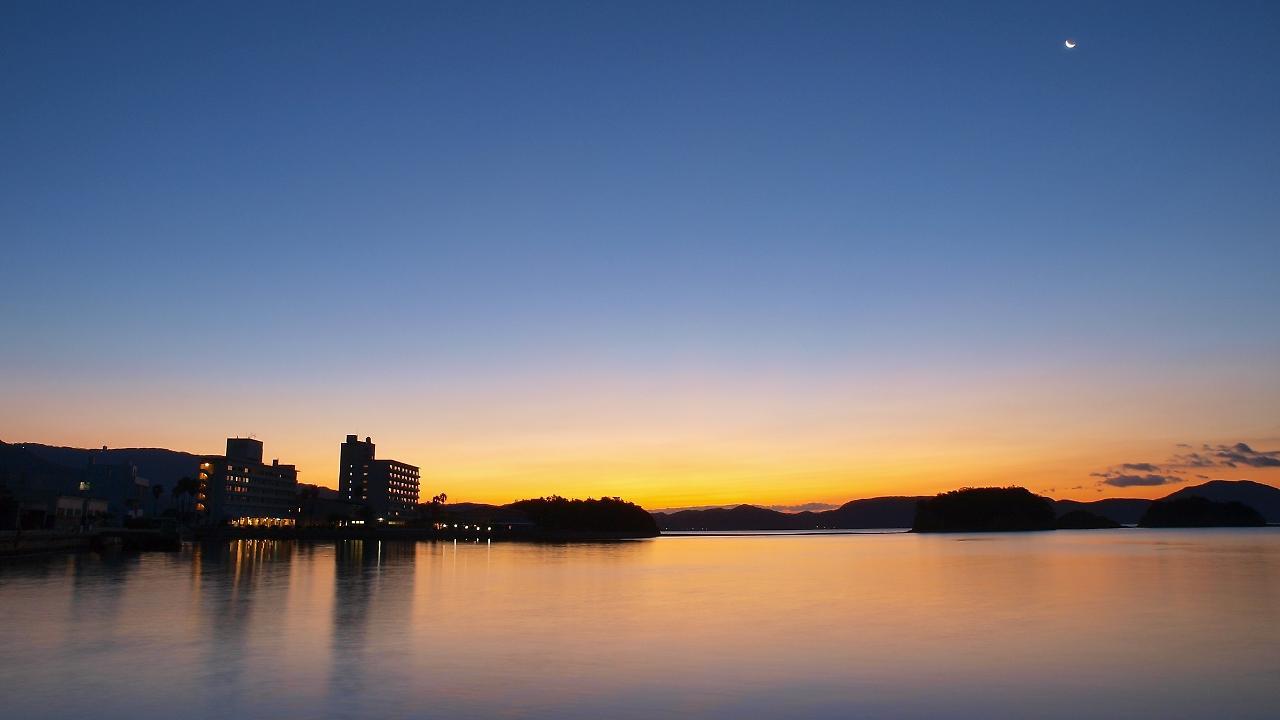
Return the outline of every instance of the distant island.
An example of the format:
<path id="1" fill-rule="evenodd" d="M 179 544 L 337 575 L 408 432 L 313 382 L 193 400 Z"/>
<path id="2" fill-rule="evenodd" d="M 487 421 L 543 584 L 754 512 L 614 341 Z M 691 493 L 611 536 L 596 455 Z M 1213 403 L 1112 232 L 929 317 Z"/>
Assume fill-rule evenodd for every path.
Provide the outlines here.
<path id="1" fill-rule="evenodd" d="M 1106 517 L 1084 510 L 1071 510 L 1056 518 L 1055 528 L 1060 530 L 1077 529 L 1110 529 L 1122 527 L 1120 523 Z"/>
<path id="2" fill-rule="evenodd" d="M 573 539 L 580 536 L 595 538 L 622 537 L 630 538 L 653 537 L 661 534 L 652 516 L 640 506 L 617 498 L 609 498 L 578 500 L 552 496 L 544 498 L 519 501 L 503 507 L 526 515 L 542 536 L 549 538 Z"/>
<path id="3" fill-rule="evenodd" d="M 1218 502 L 1199 496 L 1182 496 L 1153 502 L 1139 523 L 1139 527 L 1160 528 L 1232 527 L 1259 527 L 1267 524 L 1262 515 L 1252 507 L 1236 501 Z"/>
<path id="4" fill-rule="evenodd" d="M 805 530 L 887 528 L 908 528 L 913 524 L 918 496 L 890 496 L 853 500 L 833 510 L 790 513 L 746 504 L 730 508 L 716 508 L 652 513 L 660 528 L 665 531 Z"/>
<path id="5" fill-rule="evenodd" d="M 944 493 L 919 501 L 913 532 L 980 532 L 1035 531 L 1062 529 L 1102 529 L 1119 527 L 1119 523 L 1083 510 L 1074 510 L 1055 518 L 1052 501 L 1019 487 L 1004 488 L 968 488 Z M 1215 527 L 1259 527 L 1267 524 L 1262 515 L 1252 507 L 1238 501 L 1218 502 L 1192 494 L 1151 502 L 1138 526 L 1152 528 Z"/>
<path id="6" fill-rule="evenodd" d="M 1051 501 L 1020 487 L 1002 488 L 968 488 L 942 493 L 932 498 L 919 500 L 916 515 L 911 531 L 919 533 L 950 532 L 1034 531 L 1054 530 L 1056 517 Z"/>
<path id="7" fill-rule="evenodd" d="M 833 510 L 790 513 L 748 504 L 733 507 L 670 511 L 652 513 L 659 527 L 666 532 L 696 531 L 813 530 L 912 528 L 918 503 L 929 498 L 918 496 L 888 496 L 850 501 Z M 1134 498 L 1107 498 L 1095 501 L 1058 500 L 1044 499 L 1052 505 L 1055 516 L 1053 526 L 1058 529 L 1096 529 L 1138 525 L 1154 501 Z M 1280 524 L 1280 488 L 1247 480 L 1215 480 L 1181 489 L 1160 500 L 1184 497 L 1202 497 L 1221 502 L 1239 502 L 1253 508 L 1270 524 Z"/>

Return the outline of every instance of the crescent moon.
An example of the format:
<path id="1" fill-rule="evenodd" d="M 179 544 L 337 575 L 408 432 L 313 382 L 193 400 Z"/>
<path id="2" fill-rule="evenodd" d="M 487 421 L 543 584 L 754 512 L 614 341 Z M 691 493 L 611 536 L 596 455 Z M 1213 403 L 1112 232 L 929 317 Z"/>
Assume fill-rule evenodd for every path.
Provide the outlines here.
<path id="1" fill-rule="evenodd" d="M 1067 39 L 1064 44 L 1067 49 L 1074 49 L 1077 45 L 1076 41 L 1071 39 Z"/>

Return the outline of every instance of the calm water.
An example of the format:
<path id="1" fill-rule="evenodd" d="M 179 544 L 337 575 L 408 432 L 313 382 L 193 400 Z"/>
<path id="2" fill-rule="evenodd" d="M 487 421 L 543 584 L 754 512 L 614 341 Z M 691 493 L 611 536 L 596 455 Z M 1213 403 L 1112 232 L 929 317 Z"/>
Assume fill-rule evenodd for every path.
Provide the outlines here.
<path id="1" fill-rule="evenodd" d="M 88 554 L 0 566 L 0 714 L 6 718 L 483 717 L 592 718 L 1017 717 L 1276 718 L 1280 712 L 1280 529 L 1229 531 L 1103 531 L 991 536 L 846 535 L 773 537 L 667 537 L 649 541 L 577 546 L 353 543 L 308 546 L 269 542 L 245 542 L 109 561 Z"/>

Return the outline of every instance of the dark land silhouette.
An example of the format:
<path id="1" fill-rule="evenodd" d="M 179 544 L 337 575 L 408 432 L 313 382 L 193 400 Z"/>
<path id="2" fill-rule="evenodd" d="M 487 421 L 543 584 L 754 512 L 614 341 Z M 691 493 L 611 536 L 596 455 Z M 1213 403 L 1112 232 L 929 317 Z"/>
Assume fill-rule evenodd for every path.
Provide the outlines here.
<path id="1" fill-rule="evenodd" d="M 1218 502 L 1199 496 L 1183 496 L 1153 502 L 1139 523 L 1139 527 L 1158 528 L 1234 527 L 1256 527 L 1266 525 L 1266 521 L 1257 510 L 1243 503 L 1233 501 Z"/>
<path id="2" fill-rule="evenodd" d="M 522 500 L 503 507 L 525 514 L 540 532 L 547 535 L 580 533 L 601 536 L 613 533 L 630 537 L 652 537 L 659 534 L 659 528 L 651 515 L 639 506 L 616 497 L 584 500 L 552 496 L 545 498 Z"/>
<path id="3" fill-rule="evenodd" d="M 1124 498 L 1109 498 L 1100 500 L 1087 502 L 1071 500 L 1054 500 L 1055 511 L 1061 516 L 1077 511 L 1082 511 L 1106 518 L 1121 525 L 1136 525 L 1152 501 L 1146 499 Z"/>
<path id="4" fill-rule="evenodd" d="M 920 500 L 912 530 L 919 533 L 950 532 L 1037 531 L 1054 530 L 1056 515 L 1051 501 L 1020 487 L 1002 488 L 968 488 L 942 493 L 934 497 Z"/>
<path id="5" fill-rule="evenodd" d="M 1237 502 L 1247 505 L 1257 511 L 1269 524 L 1280 524 L 1280 490 L 1272 486 L 1246 480 L 1233 481 L 1221 480 L 1214 480 L 1195 486 L 1183 488 L 1165 497 L 1165 500 L 1196 496 L 1217 502 Z"/>
<path id="6" fill-rule="evenodd" d="M 32 450 L 27 446 L 0 442 L 0 484 L 12 488 L 21 483 L 31 483 L 35 485 L 68 485 L 78 482 L 80 474 L 77 470 L 82 464 L 70 466 L 48 460 Z"/>
<path id="7" fill-rule="evenodd" d="M 192 476 L 201 461 L 201 455 L 161 448 L 122 448 L 90 449 L 48 445 L 37 443 L 20 443 L 19 447 L 50 463 L 71 468 L 81 468 L 92 460 L 101 463 L 116 464 L 130 462 L 137 467 L 139 476 L 145 478 L 152 484 L 164 487 L 166 496 L 172 492 L 182 478 Z"/>
<path id="8" fill-rule="evenodd" d="M 719 508 L 652 513 L 662 530 L 679 531 L 795 530 L 895 528 L 909 528 L 914 519 L 918 497 L 890 496 L 849 501 L 838 508 L 826 511 L 789 513 L 745 504 L 732 508 Z"/>
<path id="9" fill-rule="evenodd" d="M 716 508 L 652 513 L 663 531 L 729 531 L 905 528 L 913 526 L 917 502 L 925 497 L 893 496 L 855 500 L 831 511 L 788 513 L 747 504 L 731 508 Z M 1211 500 L 1240 502 L 1255 508 L 1270 524 L 1280 524 L 1280 488 L 1245 480 L 1217 480 L 1183 488 L 1161 499 L 1203 495 Z M 1095 501 L 1050 500 L 1056 516 L 1060 519 L 1077 512 L 1084 512 L 1119 525 L 1137 525 L 1153 501 L 1133 498 L 1108 498 Z M 1064 521 L 1070 525 L 1085 522 L 1081 515 Z M 1110 527 L 1095 521 L 1093 527 Z"/>
<path id="10" fill-rule="evenodd" d="M 1120 528 L 1121 524 L 1109 518 L 1084 510 L 1072 510 L 1056 518 L 1055 529 L 1101 529 Z"/>

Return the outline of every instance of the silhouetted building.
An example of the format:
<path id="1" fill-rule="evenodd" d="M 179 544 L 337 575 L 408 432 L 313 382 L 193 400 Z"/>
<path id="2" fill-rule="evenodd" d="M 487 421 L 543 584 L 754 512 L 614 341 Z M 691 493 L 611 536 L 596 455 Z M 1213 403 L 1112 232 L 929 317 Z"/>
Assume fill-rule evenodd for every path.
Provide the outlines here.
<path id="1" fill-rule="evenodd" d="M 293 526 L 297 504 L 297 471 L 295 465 L 281 465 L 277 459 L 269 465 L 263 463 L 263 443 L 254 439 L 228 438 L 225 456 L 209 456 L 202 458 L 198 474 L 199 486 L 196 509 L 212 524 L 229 524 L 241 526 Z"/>
<path id="2" fill-rule="evenodd" d="M 415 514 L 419 496 L 419 467 L 398 461 L 375 459 L 375 445 L 368 436 L 362 443 L 356 435 L 348 435 L 341 447 L 339 477 L 339 497 L 345 501 L 369 507 L 373 511 L 375 520 L 394 523 L 403 522 Z"/>
<path id="3" fill-rule="evenodd" d="M 91 455 L 89 463 L 83 474 L 83 480 L 93 495 L 107 499 L 108 505 L 106 513 L 120 520 L 142 516 L 151 499 L 150 483 L 146 479 L 138 477 L 137 467 L 131 462 L 112 463 L 100 461 L 97 456 Z"/>

